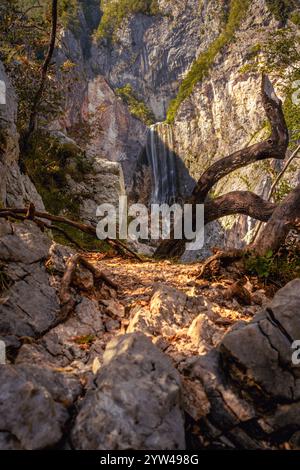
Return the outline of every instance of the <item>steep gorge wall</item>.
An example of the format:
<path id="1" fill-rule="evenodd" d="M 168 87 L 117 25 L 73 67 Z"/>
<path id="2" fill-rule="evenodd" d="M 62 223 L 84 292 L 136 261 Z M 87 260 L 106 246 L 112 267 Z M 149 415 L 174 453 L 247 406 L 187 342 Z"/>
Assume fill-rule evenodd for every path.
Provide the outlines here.
<path id="1" fill-rule="evenodd" d="M 269 130 L 266 124 L 266 117 L 262 107 L 260 91 L 261 83 L 261 76 L 253 72 L 243 72 L 242 67 L 248 62 L 252 48 L 272 32 L 278 29 L 280 24 L 269 10 L 264 0 L 257 0 L 251 3 L 246 15 L 235 34 L 236 40 L 231 42 L 217 57 L 207 77 L 196 85 L 191 96 L 184 100 L 179 108 L 172 126 L 176 142 L 175 147 L 176 154 L 182 158 L 191 175 L 197 180 L 200 176 L 213 162 L 242 148 L 260 141 L 267 137 Z M 273 171 L 280 170 L 280 164 L 261 162 L 233 173 L 219 182 L 213 190 L 214 196 L 235 190 L 249 190 L 266 197 L 274 177 Z M 253 226 L 253 222 L 245 216 L 225 218 L 222 222 L 227 231 L 226 242 L 236 246 Z M 300 166 L 298 161 L 296 167 L 291 168 L 292 172 L 288 177 L 291 184 L 300 179 Z M 276 92 L 281 95 L 279 84 L 275 79 Z"/>
<path id="2" fill-rule="evenodd" d="M 63 124 L 65 131 L 71 133 L 76 141 L 76 126 L 81 123 L 92 128 L 92 134 L 86 143 L 89 154 L 121 163 L 128 191 L 134 180 L 134 195 L 144 200 L 150 197 L 151 189 L 147 188 L 150 161 L 145 156 L 145 146 L 147 142 L 148 126 L 130 113 L 130 108 L 118 96 L 118 90 L 129 84 L 132 91 L 141 103 L 152 111 L 157 122 L 165 119 L 170 103 L 177 95 L 180 84 L 196 60 L 221 38 L 228 24 L 231 1 L 194 0 L 178 1 L 158 0 L 159 14 L 152 16 L 140 14 L 129 15 L 122 23 L 113 42 L 106 39 L 99 41 L 87 39 L 86 32 L 89 27 L 82 13 L 80 18 L 81 32 L 76 34 L 66 30 L 58 56 L 60 63 L 69 58 L 75 65 L 72 72 L 77 78 L 76 85 L 67 95 L 67 110 Z M 270 10 L 270 5 L 264 0 L 249 1 L 249 7 L 231 29 L 231 36 L 214 56 L 209 70 L 194 87 L 192 93 L 182 101 L 168 131 L 166 124 L 156 127 L 157 139 L 164 141 L 165 134 L 171 134 L 172 150 L 178 164 L 179 196 L 183 197 L 191 191 L 194 181 L 215 160 L 266 137 L 268 132 L 260 96 L 260 77 L 257 73 L 241 71 L 242 67 L 248 62 L 253 46 L 283 25 Z M 214 195 L 237 189 L 247 189 L 266 196 L 278 165 L 271 166 L 261 163 L 234 173 L 219 183 L 213 190 Z M 244 217 L 226 219 L 222 221 L 223 228 L 218 224 L 212 224 L 208 231 L 209 245 L 227 243 L 237 245 L 253 226 L 253 221 Z M 298 179 L 298 169 L 293 167 L 293 174 L 288 177 L 292 183 Z"/>
<path id="3" fill-rule="evenodd" d="M 0 105 L 0 205 L 13 206 L 22 206 L 29 201 L 34 203 L 39 210 L 44 208 L 42 200 L 28 176 L 21 172 L 19 166 L 19 137 L 16 126 L 17 102 L 15 92 L 5 71 L 3 64 L 0 61 L 0 81 L 5 84 L 3 87 L 4 94 L 3 99 Z"/>
<path id="4" fill-rule="evenodd" d="M 77 126 L 81 127 L 81 133 L 85 133 L 85 126 L 92 132 L 86 145 L 91 155 L 96 155 L 114 161 L 121 162 L 126 182 L 130 183 L 136 162 L 146 142 L 147 134 L 147 125 L 129 113 L 126 105 L 114 92 L 129 84 L 133 93 L 144 106 L 150 109 L 154 115 L 154 121 L 164 120 L 170 100 L 175 97 L 181 79 L 200 52 L 219 34 L 222 14 L 222 2 L 205 1 L 201 8 L 198 0 L 172 1 L 158 0 L 160 12 L 156 17 L 141 14 L 131 15 L 123 21 L 120 28 L 116 33 L 118 39 L 113 42 L 107 40 L 97 41 L 92 38 L 92 30 L 88 36 L 89 26 L 83 12 L 79 10 L 80 28 L 76 31 L 66 30 L 60 41 L 60 47 L 57 52 L 57 61 L 60 65 L 69 60 L 73 65 L 71 72 L 72 87 L 66 87 L 65 115 L 55 126 L 77 139 L 80 133 Z"/>

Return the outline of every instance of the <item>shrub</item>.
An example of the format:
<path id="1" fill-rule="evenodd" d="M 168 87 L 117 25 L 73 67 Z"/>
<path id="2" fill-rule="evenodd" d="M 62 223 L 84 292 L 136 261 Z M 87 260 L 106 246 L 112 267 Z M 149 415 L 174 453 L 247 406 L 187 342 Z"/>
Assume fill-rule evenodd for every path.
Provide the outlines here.
<path id="1" fill-rule="evenodd" d="M 151 125 L 155 122 L 155 118 L 152 112 L 146 105 L 143 101 L 139 100 L 135 95 L 131 85 L 127 83 L 124 87 L 118 88 L 115 91 L 117 96 L 121 97 L 123 101 L 127 104 L 130 112 L 133 116 L 140 120 L 147 125 Z"/>
<path id="2" fill-rule="evenodd" d="M 27 174 L 30 176 L 42 198 L 46 208 L 50 213 L 57 214 L 63 212 L 68 215 L 77 217 L 79 213 L 79 202 L 78 197 L 69 194 L 67 180 L 67 175 L 69 175 L 76 181 L 81 181 L 84 174 L 90 171 L 90 164 L 86 159 L 83 152 L 77 151 L 62 144 L 56 139 L 45 132 L 39 131 L 34 134 L 30 142 L 30 146 L 27 153 L 23 157 L 23 163 L 25 166 Z"/>
<path id="3" fill-rule="evenodd" d="M 299 276 L 300 272 L 300 250 L 299 243 L 295 245 L 295 241 L 292 239 L 287 241 L 277 254 L 273 254 L 271 250 L 264 256 L 249 255 L 245 257 L 245 267 L 248 274 L 256 276 L 266 283 L 275 283 L 280 287 L 284 285 L 288 282 Z"/>
<path id="4" fill-rule="evenodd" d="M 75 33 L 77 33 L 79 29 L 78 10 L 78 1 L 76 0 L 61 0 L 58 4 L 58 12 L 60 20 L 64 26 L 68 28 Z"/>

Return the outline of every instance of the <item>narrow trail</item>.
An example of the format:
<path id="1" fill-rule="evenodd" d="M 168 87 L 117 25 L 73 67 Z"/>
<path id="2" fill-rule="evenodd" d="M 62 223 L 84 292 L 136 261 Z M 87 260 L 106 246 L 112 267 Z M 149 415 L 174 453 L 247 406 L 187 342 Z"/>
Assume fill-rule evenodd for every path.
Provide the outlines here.
<path id="1" fill-rule="evenodd" d="M 154 342 L 173 359 L 175 365 L 179 367 L 187 359 L 216 346 L 230 327 L 239 321 L 249 322 L 261 308 L 263 302 L 268 300 L 263 291 L 258 302 L 254 295 L 250 305 L 241 305 L 236 298 L 226 298 L 226 291 L 233 281 L 230 275 L 220 280 L 215 280 L 196 279 L 202 263 L 188 264 L 180 264 L 169 261 L 155 261 L 150 259 L 143 262 L 121 257 L 107 257 L 97 254 L 90 253 L 86 255 L 89 260 L 108 275 L 118 286 L 117 292 L 107 287 L 96 288 L 89 294 L 89 298 L 98 302 L 102 311 L 106 330 L 101 337 L 103 351 L 106 345 L 114 336 L 134 331 L 141 331 L 152 336 Z M 253 287 L 257 293 L 257 286 L 252 286 L 250 282 L 248 287 Z M 199 343 L 201 337 L 207 339 Z M 136 314 L 140 319 L 134 320 Z M 98 355 L 100 361 L 102 354 Z M 182 294 L 186 301 L 182 300 Z"/>
<path id="2" fill-rule="evenodd" d="M 106 258 L 98 259 L 98 255 L 89 254 L 89 260 L 96 264 L 100 268 L 108 272 L 110 277 L 118 286 L 117 299 L 125 308 L 126 312 L 129 316 L 131 310 L 136 307 L 142 307 L 148 305 L 155 290 L 160 287 L 172 287 L 185 293 L 189 298 L 193 298 L 196 303 L 198 299 L 204 299 L 211 304 L 213 311 L 231 323 L 241 320 L 249 321 L 260 307 L 260 306 L 254 303 L 250 306 L 241 306 L 234 298 L 229 300 L 224 298 L 224 293 L 227 287 L 233 282 L 230 278 L 216 281 L 198 280 L 196 278 L 201 265 L 200 263 L 190 264 L 180 264 L 169 261 L 155 261 L 151 260 L 141 263 L 137 261 L 120 257 Z"/>

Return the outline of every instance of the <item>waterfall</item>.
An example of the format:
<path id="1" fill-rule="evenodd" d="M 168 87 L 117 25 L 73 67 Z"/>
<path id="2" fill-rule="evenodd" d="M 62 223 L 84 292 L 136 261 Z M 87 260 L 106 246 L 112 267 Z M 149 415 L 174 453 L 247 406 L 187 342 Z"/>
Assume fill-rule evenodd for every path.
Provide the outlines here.
<path id="1" fill-rule="evenodd" d="M 151 126 L 148 131 L 146 147 L 146 151 L 148 162 L 151 167 L 152 173 L 152 195 L 151 202 L 160 204 L 165 203 L 173 203 L 176 199 L 178 195 L 178 183 L 176 161 L 175 155 L 173 149 L 173 134 L 171 126 L 165 123 L 158 123 Z"/>

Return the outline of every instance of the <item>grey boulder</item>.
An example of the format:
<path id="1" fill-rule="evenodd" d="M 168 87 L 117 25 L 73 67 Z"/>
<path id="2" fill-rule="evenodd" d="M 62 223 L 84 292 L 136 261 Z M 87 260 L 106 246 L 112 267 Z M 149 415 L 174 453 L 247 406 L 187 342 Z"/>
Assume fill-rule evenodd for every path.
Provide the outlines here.
<path id="1" fill-rule="evenodd" d="M 122 450 L 129 449 L 140 450 L 168 450 L 185 449 L 184 419 L 181 409 L 181 385 L 179 375 L 172 365 L 169 359 L 152 344 L 151 340 L 141 333 L 134 333 L 116 337 L 107 345 L 103 360 L 103 366 L 98 373 L 95 380 L 96 388 L 88 393 L 82 404 L 72 432 L 72 441 L 75 449 L 92 450 Z"/>

